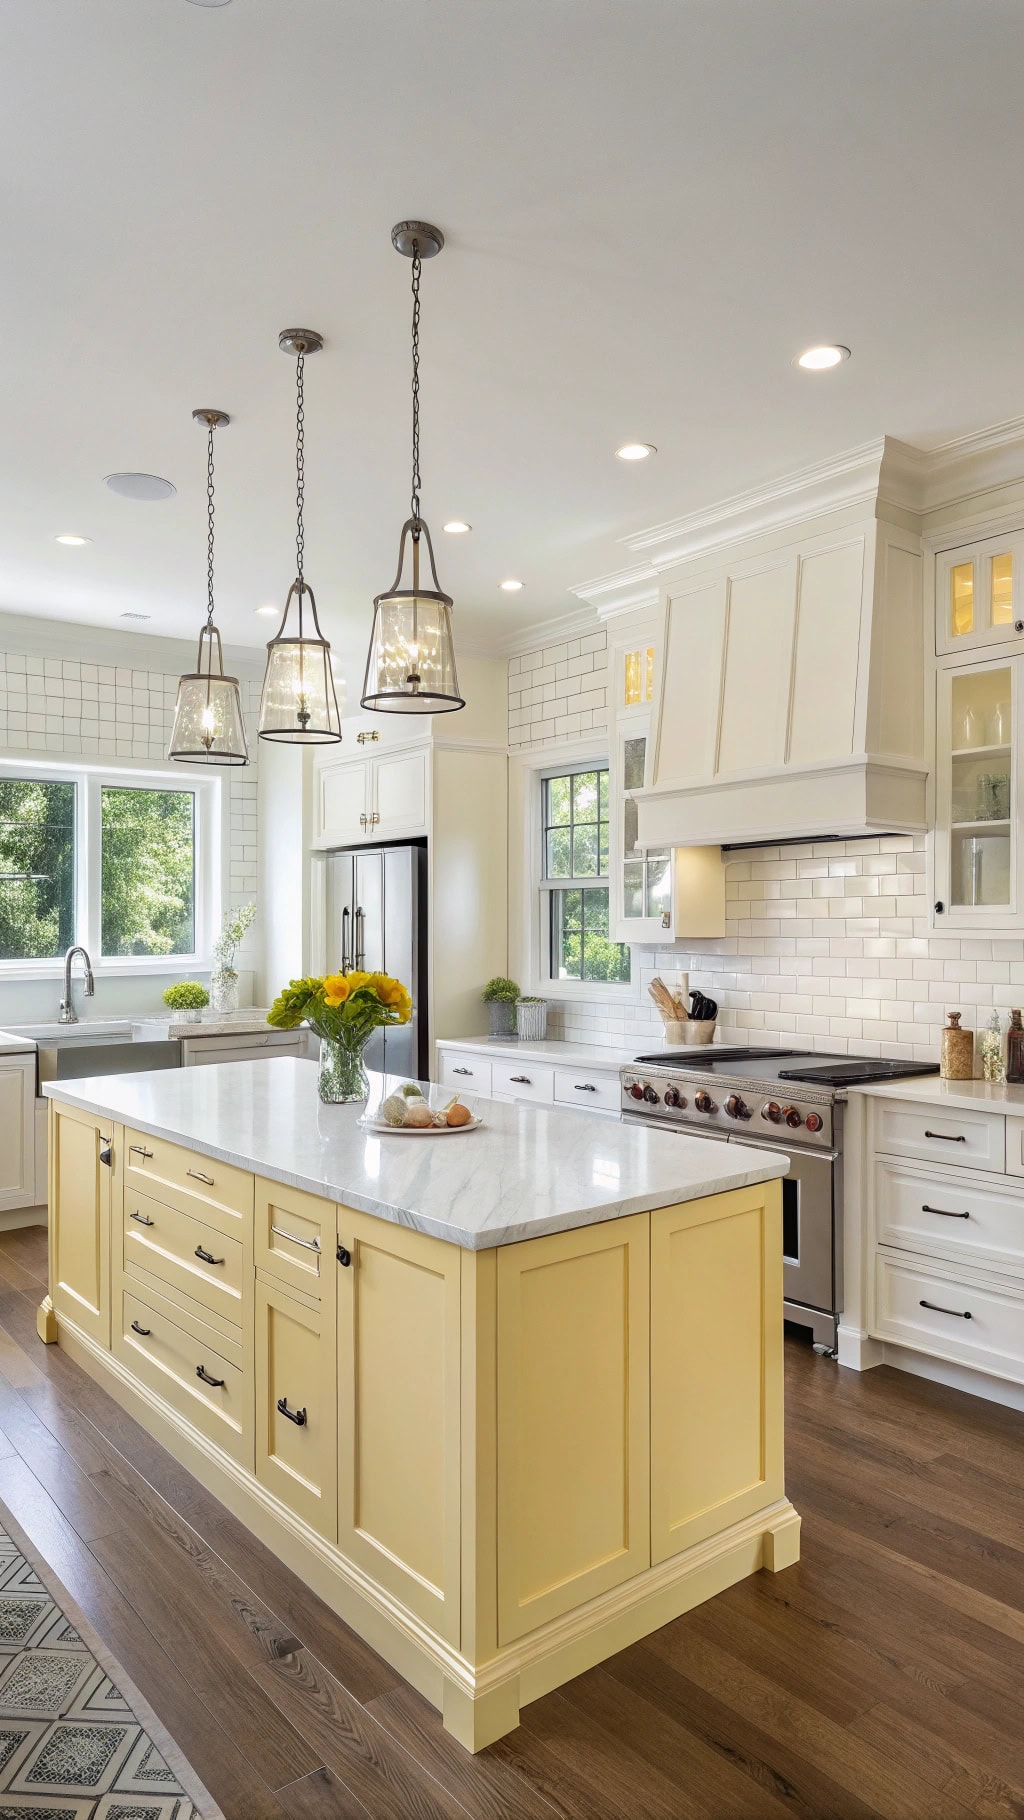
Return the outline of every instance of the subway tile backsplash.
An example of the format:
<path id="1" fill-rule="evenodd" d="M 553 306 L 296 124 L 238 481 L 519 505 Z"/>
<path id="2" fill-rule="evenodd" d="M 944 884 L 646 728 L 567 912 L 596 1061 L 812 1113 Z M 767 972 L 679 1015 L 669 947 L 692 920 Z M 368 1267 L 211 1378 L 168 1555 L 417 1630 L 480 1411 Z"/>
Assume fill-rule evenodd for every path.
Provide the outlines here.
<path id="1" fill-rule="evenodd" d="M 804 1042 L 813 1049 L 868 1056 L 883 1054 L 907 1060 L 936 1060 L 946 1009 L 960 1009 L 964 1026 L 978 1030 L 992 1013 L 1024 1003 L 1024 941 L 939 936 L 930 932 L 926 835 L 892 835 L 865 839 L 749 849 L 726 856 L 727 932 L 722 939 L 633 949 L 633 970 L 640 996 L 590 1003 L 550 997 L 549 1034 L 605 1047 L 659 1041 L 663 1027 L 645 988 L 657 971 L 671 984 L 676 974 L 688 972 L 690 986 L 719 1001 L 719 1039 L 752 1044 Z M 607 742 L 607 638 L 603 631 L 511 659 L 509 678 L 510 742 L 513 751 L 536 745 L 553 745 L 594 729 Z M 590 658 L 593 668 L 573 673 L 572 664 Z"/>

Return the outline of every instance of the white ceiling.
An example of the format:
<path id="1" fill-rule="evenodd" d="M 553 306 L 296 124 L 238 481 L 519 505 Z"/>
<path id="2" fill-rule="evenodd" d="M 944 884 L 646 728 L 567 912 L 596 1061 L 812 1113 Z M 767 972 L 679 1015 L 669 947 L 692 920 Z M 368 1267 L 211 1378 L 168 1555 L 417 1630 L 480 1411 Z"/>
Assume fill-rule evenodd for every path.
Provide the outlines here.
<path id="1" fill-rule="evenodd" d="M 408 267 L 390 248 L 391 224 L 410 215 L 437 221 L 449 242 L 423 278 L 423 503 L 464 637 L 483 642 L 572 609 L 571 585 L 627 564 L 621 537 L 885 432 L 928 447 L 1024 408 L 1024 238 L 1019 229 L 1024 11 L 1017 0 L 240 0 L 214 8 L 167 0 L 6 0 L 0 20 L 0 371 L 0 609 L 116 627 L 125 609 L 151 613 L 146 633 L 192 634 L 205 606 L 204 448 L 192 406 L 218 405 L 234 417 L 218 439 L 218 618 L 231 641 L 259 645 L 275 627 L 252 609 L 282 599 L 293 574 L 293 363 L 277 351 L 279 328 L 306 323 L 328 340 L 307 373 L 307 567 L 328 633 L 352 659 L 364 649 L 373 594 L 390 583 L 408 494 Z M 179 488 L 172 502 L 139 506 L 110 495 L 101 477 L 124 467 L 166 474 Z M 799 373 L 790 358 L 817 340 L 845 341 L 854 358 L 829 375 Z M 659 446 L 648 464 L 617 463 L 614 447 L 636 437 Z M 82 531 L 95 541 L 83 551 L 56 546 L 58 531 Z M 470 538 L 443 537 L 443 520 L 470 519 Z M 497 588 L 510 573 L 527 584 L 515 597 Z"/>

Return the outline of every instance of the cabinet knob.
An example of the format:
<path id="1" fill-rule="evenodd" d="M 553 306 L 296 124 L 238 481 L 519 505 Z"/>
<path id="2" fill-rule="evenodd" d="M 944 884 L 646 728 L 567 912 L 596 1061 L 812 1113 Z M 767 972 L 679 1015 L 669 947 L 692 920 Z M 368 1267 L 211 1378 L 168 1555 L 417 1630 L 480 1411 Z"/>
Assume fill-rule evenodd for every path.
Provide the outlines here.
<path id="1" fill-rule="evenodd" d="M 937 900 L 934 905 L 934 910 L 936 914 L 942 914 L 945 908 L 943 900 Z"/>
<path id="2" fill-rule="evenodd" d="M 343 1244 L 339 1243 L 337 1249 L 337 1262 L 344 1267 L 350 1267 L 352 1260 L 351 1253 Z"/>
<path id="3" fill-rule="evenodd" d="M 101 1137 L 100 1140 L 101 1147 L 99 1151 L 99 1162 L 108 1167 L 112 1167 L 112 1148 L 110 1139 Z"/>
<path id="4" fill-rule="evenodd" d="M 1018 633 L 1024 632 L 1024 620 L 1016 619 L 1014 622 L 1014 630 Z"/>

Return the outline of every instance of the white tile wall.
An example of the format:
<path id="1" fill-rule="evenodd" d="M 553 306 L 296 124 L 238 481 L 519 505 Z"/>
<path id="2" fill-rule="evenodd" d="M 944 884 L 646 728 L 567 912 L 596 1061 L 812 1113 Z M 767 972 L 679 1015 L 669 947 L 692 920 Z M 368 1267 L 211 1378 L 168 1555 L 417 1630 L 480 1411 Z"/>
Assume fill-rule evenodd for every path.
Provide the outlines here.
<path id="1" fill-rule="evenodd" d="M 607 725 L 607 635 L 603 629 L 576 639 L 560 642 L 509 660 L 509 744 L 512 749 L 578 738 L 595 728 L 603 732 Z"/>
<path id="2" fill-rule="evenodd" d="M 926 836 L 902 835 L 747 850 L 727 857 L 727 935 L 719 940 L 633 950 L 633 969 L 640 996 L 624 1002 L 550 1001 L 549 1034 L 606 1046 L 660 1038 L 661 1022 L 645 991 L 655 971 L 671 984 L 679 971 L 689 972 L 689 984 L 719 1002 L 720 1037 L 726 1041 L 773 1044 L 799 1040 L 820 1051 L 934 1060 L 946 1010 L 960 1009 L 964 1026 L 978 1030 L 996 1007 L 1005 1025 L 1008 1009 L 1024 1003 L 1024 941 L 942 937 L 931 933 L 926 892 Z M 569 643 L 510 660 L 510 741 L 515 749 L 577 737 L 585 714 L 588 728 L 607 728 L 605 633 L 574 642 L 600 665 L 600 681 L 567 697 L 546 696 L 551 684 L 531 680 L 555 669 L 554 684 L 570 680 Z M 575 706 L 585 693 L 595 695 L 585 710 Z"/>

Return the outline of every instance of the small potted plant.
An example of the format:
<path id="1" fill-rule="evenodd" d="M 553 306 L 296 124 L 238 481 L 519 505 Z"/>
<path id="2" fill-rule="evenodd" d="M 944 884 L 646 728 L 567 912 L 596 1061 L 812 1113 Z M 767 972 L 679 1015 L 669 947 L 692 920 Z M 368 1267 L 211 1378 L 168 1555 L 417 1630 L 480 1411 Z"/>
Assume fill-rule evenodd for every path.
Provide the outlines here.
<path id="1" fill-rule="evenodd" d="M 547 1002 L 540 997 L 521 996 L 516 1003 L 516 1024 L 517 1034 L 520 1039 L 535 1041 L 541 1041 L 546 1037 Z"/>
<path id="2" fill-rule="evenodd" d="M 220 935 L 213 947 L 214 970 L 211 976 L 211 987 L 214 1011 L 221 1013 L 234 1012 L 238 1007 L 238 974 L 234 964 L 237 951 L 256 916 L 256 904 L 251 902 L 225 914 Z"/>
<path id="3" fill-rule="evenodd" d="M 491 979 L 484 988 L 482 998 L 488 1008 L 489 1026 L 489 1035 L 492 1039 L 513 1036 L 516 1028 L 516 1004 L 520 996 L 520 990 L 516 983 L 505 977 L 498 976 Z"/>
<path id="4" fill-rule="evenodd" d="M 170 1010 L 179 1013 L 182 1021 L 190 1023 L 200 1023 L 202 1010 L 210 1004 L 210 995 L 200 981 L 187 980 L 174 983 L 165 989 L 162 996 L 165 1003 Z"/>

